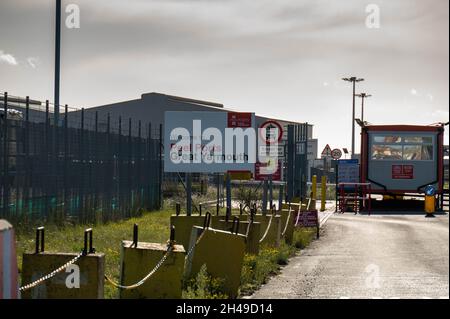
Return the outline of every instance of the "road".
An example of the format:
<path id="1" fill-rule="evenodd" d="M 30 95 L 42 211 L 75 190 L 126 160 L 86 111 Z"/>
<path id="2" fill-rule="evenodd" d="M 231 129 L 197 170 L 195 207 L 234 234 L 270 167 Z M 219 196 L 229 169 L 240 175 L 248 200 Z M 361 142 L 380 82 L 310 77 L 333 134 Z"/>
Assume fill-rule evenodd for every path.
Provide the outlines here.
<path id="1" fill-rule="evenodd" d="M 435 218 L 425 218 L 421 215 L 372 215 L 334 214 L 325 224 L 321 238 L 292 259 L 279 275 L 273 278 L 250 298 L 405 298 L 449 298 L 449 215 L 440 215 Z"/>

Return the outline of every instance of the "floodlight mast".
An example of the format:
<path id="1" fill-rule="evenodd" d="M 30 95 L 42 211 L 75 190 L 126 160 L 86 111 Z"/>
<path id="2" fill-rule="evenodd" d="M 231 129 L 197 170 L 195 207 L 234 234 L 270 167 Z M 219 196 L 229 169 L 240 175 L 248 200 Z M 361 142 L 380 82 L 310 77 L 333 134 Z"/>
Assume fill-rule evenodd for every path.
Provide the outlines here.
<path id="1" fill-rule="evenodd" d="M 361 94 L 356 94 L 356 96 L 360 97 L 362 101 L 361 106 L 361 121 L 364 122 L 364 100 L 367 98 L 371 97 L 373 95 L 365 93 L 359 93 Z"/>
<path id="2" fill-rule="evenodd" d="M 342 78 L 342 80 L 349 82 L 351 82 L 353 87 L 352 104 L 352 147 L 351 151 L 352 153 L 351 155 L 353 159 L 355 152 L 355 102 L 356 86 L 356 82 L 360 82 L 365 80 L 363 78 L 353 77 L 355 76 L 347 78 Z"/>

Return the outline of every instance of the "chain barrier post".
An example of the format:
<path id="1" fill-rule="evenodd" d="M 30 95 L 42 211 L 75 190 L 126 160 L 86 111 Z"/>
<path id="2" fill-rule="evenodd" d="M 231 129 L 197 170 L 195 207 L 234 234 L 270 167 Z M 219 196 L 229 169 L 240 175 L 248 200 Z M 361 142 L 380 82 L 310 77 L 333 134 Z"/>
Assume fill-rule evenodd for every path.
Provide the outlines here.
<path id="1" fill-rule="evenodd" d="M 170 237 L 166 244 L 142 242 L 140 242 L 138 247 L 133 247 L 133 242 L 126 240 L 122 241 L 121 250 L 122 261 L 120 275 L 120 283 L 116 282 L 107 276 L 104 277 L 110 284 L 119 289 L 120 298 L 127 299 L 147 298 L 152 299 L 177 299 L 181 298 L 182 286 L 182 277 L 186 252 L 184 247 L 175 243 L 175 226 L 171 225 L 170 230 Z M 165 271 L 158 271 L 162 269 L 163 267 Z"/>
<path id="2" fill-rule="evenodd" d="M 91 299 L 102 299 L 104 294 L 104 281 L 105 255 L 101 253 L 96 253 L 93 245 L 92 228 L 86 229 L 84 233 L 84 246 L 79 253 L 72 253 L 44 252 L 44 227 L 39 227 L 36 231 L 35 251 L 32 253 L 24 253 L 22 261 L 22 283 L 27 283 L 20 288 L 23 299 L 70 299 L 74 298 Z"/>

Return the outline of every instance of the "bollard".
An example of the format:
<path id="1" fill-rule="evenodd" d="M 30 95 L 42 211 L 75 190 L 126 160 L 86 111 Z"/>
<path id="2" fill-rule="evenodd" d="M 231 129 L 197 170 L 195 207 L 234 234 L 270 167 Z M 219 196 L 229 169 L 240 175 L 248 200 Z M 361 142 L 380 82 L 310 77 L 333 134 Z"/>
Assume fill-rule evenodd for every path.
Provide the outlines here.
<path id="1" fill-rule="evenodd" d="M 162 259 L 168 250 L 168 245 L 172 245 L 172 251 L 168 254 L 167 258 L 153 274 L 146 280 L 133 289 L 127 289 L 119 288 L 119 294 L 121 299 L 177 299 L 181 298 L 182 290 L 182 280 L 185 257 L 185 249 L 180 245 L 175 244 L 175 227 L 171 225 L 169 243 L 167 244 L 140 242 L 134 247 L 133 242 L 124 240 L 121 246 L 121 272 L 120 281 L 122 286 L 127 286 L 136 284 L 146 277 Z"/>
<path id="2" fill-rule="evenodd" d="M 435 217 L 434 213 L 436 209 L 436 197 L 435 199 L 436 190 L 434 186 L 432 185 L 428 185 L 425 190 L 425 202 L 424 200 L 425 205 L 424 209 L 426 213 L 425 217 L 430 218 L 431 218 Z"/>
<path id="3" fill-rule="evenodd" d="M 18 272 L 15 242 L 15 236 L 13 228 L 11 224 L 5 220 L 0 220 L 0 299 L 15 299 L 19 298 L 18 283 Z"/>
<path id="4" fill-rule="evenodd" d="M 321 206 L 320 210 L 321 212 L 325 211 L 326 207 L 326 203 L 327 183 L 327 179 L 326 175 L 322 175 L 321 180 Z"/>
<path id="5" fill-rule="evenodd" d="M 26 286 L 47 275 L 59 268 L 66 265 L 70 261 L 77 259 L 73 264 L 69 265 L 60 272 L 44 281 L 35 287 L 25 289 L 22 293 L 22 298 L 27 299 L 102 299 L 104 294 L 104 277 L 105 255 L 101 253 L 96 253 L 93 246 L 92 229 L 86 229 L 84 233 L 84 246 L 80 253 L 63 253 L 49 252 L 45 251 L 44 242 L 44 227 L 39 227 L 36 232 L 36 249 L 34 253 L 24 253 L 22 264 L 22 285 Z"/>
<path id="6" fill-rule="evenodd" d="M 186 261 L 185 276 L 189 278 L 195 277 L 199 271 L 202 265 L 206 265 L 207 271 L 213 278 L 218 278 L 223 280 L 223 288 L 228 297 L 235 298 L 238 296 L 244 255 L 245 251 L 245 236 L 240 234 L 231 234 L 231 232 L 214 229 L 204 229 L 201 227 L 193 226 L 189 250 L 193 253 Z"/>

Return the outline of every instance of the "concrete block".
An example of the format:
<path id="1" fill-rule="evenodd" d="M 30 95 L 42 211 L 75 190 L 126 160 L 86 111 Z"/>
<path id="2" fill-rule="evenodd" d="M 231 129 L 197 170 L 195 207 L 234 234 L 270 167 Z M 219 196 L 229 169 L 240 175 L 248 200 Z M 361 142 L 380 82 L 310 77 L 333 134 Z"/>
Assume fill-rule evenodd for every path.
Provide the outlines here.
<path id="1" fill-rule="evenodd" d="M 186 253 L 183 245 L 174 245 L 173 250 L 162 265 L 144 284 L 134 289 L 120 289 L 120 298 L 129 299 L 177 299 L 181 298 L 182 290 L 182 280 Z M 138 282 L 143 278 L 153 269 L 166 253 L 167 249 L 167 244 L 138 242 L 137 247 L 131 248 L 132 241 L 123 241 L 121 249 L 121 285 L 127 286 L 132 285 Z"/>
<path id="2" fill-rule="evenodd" d="M 97 253 L 84 256 L 75 263 L 79 270 L 79 288 L 67 285 L 76 274 L 74 270 L 67 272 L 63 271 L 54 277 L 35 287 L 25 291 L 22 294 L 22 298 L 27 299 L 102 299 L 104 296 L 104 281 L 105 255 L 101 253 Z M 46 275 L 65 264 L 76 256 L 76 253 L 63 253 L 42 252 L 38 253 L 23 253 L 22 276 L 22 286 L 30 283 Z"/>
<path id="3" fill-rule="evenodd" d="M 0 299 L 16 299 L 19 297 L 18 286 L 18 272 L 16 252 L 15 241 L 15 236 L 13 228 L 11 224 L 5 220 L 0 220 Z"/>
<path id="4" fill-rule="evenodd" d="M 260 245 L 264 245 L 278 247 L 280 243 L 281 235 L 281 216 L 274 216 L 270 225 L 270 227 L 266 236 L 262 242 L 260 242 Z M 260 239 L 262 239 L 266 231 L 269 226 L 271 215 L 267 213 L 267 215 L 254 215 L 254 221 L 261 223 L 260 230 Z"/>
<path id="5" fill-rule="evenodd" d="M 239 290 L 242 266 L 245 252 L 245 236 L 240 234 L 232 234 L 228 232 L 211 228 L 203 230 L 203 227 L 194 226 L 192 230 L 191 245 L 195 245 L 199 236 L 204 232 L 205 233 L 194 249 L 191 257 L 186 260 L 185 274 L 189 277 L 195 277 L 199 271 L 202 265 L 206 265 L 208 273 L 213 277 L 222 279 L 224 292 L 231 298 L 237 298 Z"/>
<path id="6" fill-rule="evenodd" d="M 284 235 L 284 238 L 287 244 L 292 244 L 293 240 L 294 226 L 295 221 L 294 220 L 295 211 L 292 208 L 289 215 L 289 209 L 284 209 L 280 211 L 281 225 L 281 234 Z"/>
<path id="7" fill-rule="evenodd" d="M 246 241 L 246 246 L 245 253 L 257 255 L 259 252 L 259 246 L 260 232 L 261 224 L 257 222 L 253 222 L 250 227 Z M 221 220 L 218 224 L 217 230 L 218 229 L 226 231 L 231 231 L 233 225 L 232 221 Z M 247 235 L 247 230 L 249 226 L 249 222 L 247 221 L 240 220 L 239 225 L 238 233 L 243 235 Z"/>
<path id="8" fill-rule="evenodd" d="M 172 215 L 170 219 L 170 225 L 175 227 L 175 240 L 178 244 L 183 245 L 186 250 L 189 245 L 193 225 L 194 226 L 203 226 L 205 221 L 205 216 L 193 215 L 189 216 L 185 215 Z M 219 221 L 226 217 L 222 215 L 211 215 L 210 228 L 217 228 Z"/>

